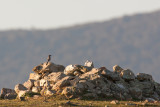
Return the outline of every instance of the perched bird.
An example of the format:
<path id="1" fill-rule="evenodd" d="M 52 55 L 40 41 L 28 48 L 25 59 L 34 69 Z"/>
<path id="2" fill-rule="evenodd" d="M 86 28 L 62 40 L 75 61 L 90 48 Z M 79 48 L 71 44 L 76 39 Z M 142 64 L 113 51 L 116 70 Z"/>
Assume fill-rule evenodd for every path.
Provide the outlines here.
<path id="1" fill-rule="evenodd" d="M 48 63 L 51 59 L 51 55 L 48 55 L 46 66 Z"/>

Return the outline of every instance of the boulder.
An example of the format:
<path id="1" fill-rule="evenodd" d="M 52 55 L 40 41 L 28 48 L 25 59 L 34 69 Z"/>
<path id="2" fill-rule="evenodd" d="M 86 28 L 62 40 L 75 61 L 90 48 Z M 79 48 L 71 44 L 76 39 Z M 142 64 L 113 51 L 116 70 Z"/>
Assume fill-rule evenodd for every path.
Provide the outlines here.
<path id="1" fill-rule="evenodd" d="M 87 72 L 92 69 L 86 66 L 78 65 L 69 65 L 65 68 L 64 73 L 65 75 L 74 76 L 78 74 L 79 75 Z"/>
<path id="2" fill-rule="evenodd" d="M 57 90 L 62 88 L 63 87 L 71 85 L 70 84 L 70 80 L 75 79 L 71 76 L 67 76 L 65 77 L 61 80 L 56 83 L 52 88 L 52 90 Z"/>
<path id="3" fill-rule="evenodd" d="M 160 83 L 154 82 L 154 89 L 156 93 L 157 91 L 157 93 L 160 97 Z"/>
<path id="4" fill-rule="evenodd" d="M 42 79 L 40 81 L 40 86 L 42 87 L 47 86 L 45 87 L 50 87 L 50 84 L 48 80 Z"/>
<path id="5" fill-rule="evenodd" d="M 75 95 L 74 90 L 72 86 L 68 86 L 64 88 L 61 94 L 66 96 L 66 98 L 69 98 Z"/>
<path id="6" fill-rule="evenodd" d="M 115 65 L 114 67 L 113 65 L 113 71 L 119 73 L 121 73 L 122 69 L 123 70 L 119 65 Z"/>
<path id="7" fill-rule="evenodd" d="M 23 85 L 21 84 L 17 84 L 14 89 L 17 94 L 20 92 L 18 91 L 24 91 L 28 89 Z"/>
<path id="8" fill-rule="evenodd" d="M 83 95 L 83 97 L 92 98 L 96 98 L 94 99 L 98 98 L 98 95 L 94 93 L 87 93 Z"/>
<path id="9" fill-rule="evenodd" d="M 148 81 L 152 81 L 153 80 L 151 75 L 143 73 L 138 73 L 137 75 L 137 79 L 140 81 L 146 81 L 144 80 Z"/>
<path id="10" fill-rule="evenodd" d="M 18 98 L 20 99 L 24 97 L 25 97 L 26 93 L 27 94 L 31 92 L 28 90 L 21 90 L 23 91 L 19 91 L 18 94 Z"/>
<path id="11" fill-rule="evenodd" d="M 103 74 L 101 75 L 105 77 L 109 80 L 114 81 L 119 81 L 120 79 L 119 75 L 116 73 L 110 71 L 106 69 L 107 70 L 103 70 L 101 74 Z"/>
<path id="12" fill-rule="evenodd" d="M 94 65 L 92 61 L 87 60 L 84 65 L 84 66 L 94 68 Z"/>
<path id="13" fill-rule="evenodd" d="M 129 69 L 124 69 L 126 70 L 122 70 L 120 74 L 121 77 L 126 81 L 130 81 L 135 79 L 135 76 L 133 72 Z"/>
<path id="14" fill-rule="evenodd" d="M 53 72 L 51 73 L 47 76 L 47 80 L 51 82 L 49 83 L 55 83 L 60 80 L 66 76 L 63 72 Z"/>
<path id="15" fill-rule="evenodd" d="M 39 87 L 40 85 L 40 80 L 36 80 L 35 82 L 34 80 L 34 85 L 35 87 Z"/>
<path id="16" fill-rule="evenodd" d="M 12 89 L 9 89 L 9 88 L 3 88 L 1 89 L 1 98 L 4 98 L 6 94 L 7 96 L 9 96 L 9 94 L 16 94 L 15 90 Z M 8 94 L 8 95 L 7 95 Z"/>
<path id="17" fill-rule="evenodd" d="M 41 91 L 41 87 L 37 86 L 38 87 L 32 87 L 32 92 L 37 93 Z"/>
<path id="18" fill-rule="evenodd" d="M 25 86 L 28 90 L 32 90 L 30 89 L 32 88 L 34 84 L 34 80 L 31 80 L 31 79 L 27 81 L 22 85 Z"/>
<path id="19" fill-rule="evenodd" d="M 51 96 L 55 94 L 57 92 L 53 90 L 51 90 L 45 86 L 44 86 L 42 90 L 40 92 L 41 95 L 44 96 Z"/>
<path id="20" fill-rule="evenodd" d="M 75 71 L 75 66 L 73 65 L 68 65 L 64 70 L 64 74 L 67 75 L 74 75 L 74 73 L 76 70 Z"/>
<path id="21" fill-rule="evenodd" d="M 30 73 L 29 78 L 31 80 L 39 80 L 41 77 L 41 75 L 36 73 Z"/>
<path id="22" fill-rule="evenodd" d="M 35 72 L 35 73 L 42 74 L 42 75 L 48 72 L 50 73 L 53 72 L 59 72 L 59 71 L 63 72 L 65 67 L 62 65 L 58 65 L 51 62 L 48 62 L 48 65 L 47 62 L 41 64 L 37 66 L 36 66 L 31 70 Z"/>
<path id="23" fill-rule="evenodd" d="M 94 69 L 94 65 L 92 61 L 87 60 L 84 65 L 86 68 L 87 66 L 88 71 L 92 70 L 93 67 Z"/>
<path id="24" fill-rule="evenodd" d="M 134 87 L 133 88 L 129 88 L 129 92 L 132 97 L 133 98 L 137 100 L 141 100 L 142 98 L 142 90 L 138 88 Z"/>
<path id="25" fill-rule="evenodd" d="M 16 99 L 17 95 L 16 93 L 7 93 L 4 97 L 4 99 L 8 99 L 11 100 L 12 99 Z"/>

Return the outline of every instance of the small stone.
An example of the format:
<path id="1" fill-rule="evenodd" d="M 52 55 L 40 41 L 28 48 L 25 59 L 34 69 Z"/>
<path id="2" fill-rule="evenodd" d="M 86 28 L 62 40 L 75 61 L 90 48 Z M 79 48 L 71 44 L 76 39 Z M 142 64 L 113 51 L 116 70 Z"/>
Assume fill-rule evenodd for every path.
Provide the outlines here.
<path id="1" fill-rule="evenodd" d="M 37 99 L 41 96 L 39 95 L 35 95 L 34 94 L 33 99 Z"/>
<path id="2" fill-rule="evenodd" d="M 148 103 L 149 102 L 150 103 L 154 103 L 156 101 L 152 98 L 146 98 L 145 102 Z"/>
<path id="3" fill-rule="evenodd" d="M 118 100 L 114 100 L 109 103 L 113 104 L 119 104 L 119 101 Z"/>

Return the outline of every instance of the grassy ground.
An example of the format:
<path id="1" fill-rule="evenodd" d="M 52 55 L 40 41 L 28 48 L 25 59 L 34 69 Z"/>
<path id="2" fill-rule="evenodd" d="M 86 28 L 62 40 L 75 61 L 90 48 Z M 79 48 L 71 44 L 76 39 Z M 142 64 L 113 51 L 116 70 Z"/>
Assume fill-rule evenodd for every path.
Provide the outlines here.
<path id="1" fill-rule="evenodd" d="M 25 107 L 23 106 L 28 107 L 28 106 L 33 107 L 68 107 L 66 106 L 70 107 L 72 106 L 89 107 L 103 107 L 107 106 L 112 107 L 123 107 L 127 106 L 125 107 L 132 106 L 130 107 L 134 106 L 132 107 L 139 106 L 144 106 L 144 104 L 147 106 L 158 106 L 156 107 L 160 106 L 160 103 L 148 103 L 132 101 L 120 101 L 120 103 L 118 104 L 110 104 L 111 101 L 106 101 L 102 100 L 104 101 L 96 100 L 82 100 L 74 99 L 68 100 L 64 98 L 55 98 L 57 97 L 47 98 L 47 99 L 45 102 L 43 97 L 38 97 L 40 98 L 36 99 L 29 97 L 31 98 L 26 98 L 26 100 L 24 101 L 20 101 L 19 99 L 11 100 L 2 100 L 1 98 L 0 102 L 0 106 L 3 107 L 18 107 L 16 106 Z M 66 104 L 67 101 L 68 103 L 68 101 L 72 102 L 70 104 Z"/>

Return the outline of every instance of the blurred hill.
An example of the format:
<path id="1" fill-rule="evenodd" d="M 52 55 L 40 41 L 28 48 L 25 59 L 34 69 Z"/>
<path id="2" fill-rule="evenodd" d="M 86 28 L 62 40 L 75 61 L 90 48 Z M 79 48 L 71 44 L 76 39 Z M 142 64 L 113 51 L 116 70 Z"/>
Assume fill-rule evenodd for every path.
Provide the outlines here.
<path id="1" fill-rule="evenodd" d="M 52 61 L 58 64 L 68 65 L 71 64 L 82 64 L 88 59 L 94 62 L 96 67 L 105 66 L 112 71 L 112 67 L 116 64 L 120 65 L 123 68 L 129 68 L 135 73 L 142 72 L 152 74 L 154 79 L 159 82 L 160 82 L 159 74 L 160 70 L 159 65 L 160 67 L 160 10 L 152 13 L 138 14 L 131 16 L 126 16 L 108 21 L 93 23 L 84 24 L 71 27 L 58 29 L 40 30 L 32 29 L 34 30 L 14 30 L 0 31 L 0 88 L 4 87 L 13 88 L 15 84 L 23 82 L 28 79 L 28 75 L 32 72 L 32 68 L 37 65 L 45 61 L 48 55 L 48 54 L 52 54 Z"/>

